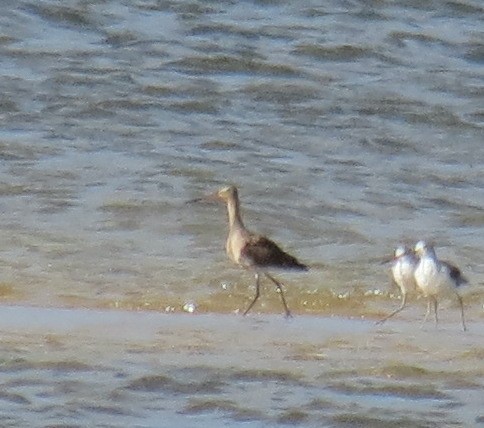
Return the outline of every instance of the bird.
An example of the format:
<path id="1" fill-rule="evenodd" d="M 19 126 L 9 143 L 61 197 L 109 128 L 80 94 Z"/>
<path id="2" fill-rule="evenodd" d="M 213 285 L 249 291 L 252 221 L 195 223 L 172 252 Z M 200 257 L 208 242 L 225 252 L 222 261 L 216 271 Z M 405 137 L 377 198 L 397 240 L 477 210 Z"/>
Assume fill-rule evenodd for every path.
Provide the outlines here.
<path id="1" fill-rule="evenodd" d="M 253 272 L 255 276 L 255 286 L 256 292 L 253 299 L 243 314 L 246 315 L 252 308 L 260 296 L 260 284 L 261 276 L 264 276 L 274 284 L 280 294 L 286 317 L 291 317 L 291 313 L 285 300 L 282 284 L 267 271 L 274 269 L 305 271 L 309 269 L 307 265 L 303 264 L 294 257 L 284 251 L 274 242 L 265 236 L 251 232 L 245 227 L 241 216 L 240 205 L 237 187 L 231 185 L 221 188 L 214 196 L 218 199 L 226 203 L 228 215 L 229 227 L 226 243 L 226 252 L 229 259 L 237 265 L 249 270 Z"/>
<path id="2" fill-rule="evenodd" d="M 458 294 L 457 290 L 461 285 L 469 283 L 457 267 L 448 262 L 439 260 L 433 246 L 423 241 L 419 241 L 415 246 L 414 250 L 419 259 L 414 275 L 417 287 L 427 299 L 427 311 L 424 320 L 425 324 L 433 307 L 436 325 L 438 325 L 438 317 L 437 313 L 438 307 L 438 302 L 437 298 L 442 295 L 449 294 L 455 295 L 460 307 L 462 328 L 465 332 L 467 329 L 464 314 L 464 307 L 462 297 Z"/>
<path id="3" fill-rule="evenodd" d="M 414 274 L 418 261 L 418 259 L 412 249 L 404 245 L 400 245 L 395 249 L 391 269 L 393 282 L 397 285 L 401 293 L 401 303 L 400 307 L 396 309 L 388 315 L 381 319 L 375 324 L 381 324 L 403 310 L 406 305 L 408 292 L 410 293 L 416 290 L 416 286 Z"/>

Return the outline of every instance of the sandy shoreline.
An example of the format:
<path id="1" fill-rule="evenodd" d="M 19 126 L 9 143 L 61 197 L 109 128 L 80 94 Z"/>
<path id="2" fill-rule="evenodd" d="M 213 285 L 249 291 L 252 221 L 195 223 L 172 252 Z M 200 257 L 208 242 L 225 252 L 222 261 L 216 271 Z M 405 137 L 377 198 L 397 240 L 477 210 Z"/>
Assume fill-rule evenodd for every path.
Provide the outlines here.
<path id="1" fill-rule="evenodd" d="M 374 320 L 355 319 L 340 317 L 322 317 L 302 315 L 287 319 L 278 314 L 257 314 L 245 317 L 235 314 L 207 314 L 161 313 L 150 311 L 137 311 L 51 308 L 20 306 L 0 306 L 0 333 L 4 344 L 11 340 L 19 340 L 23 337 L 41 342 L 43 337 L 59 337 L 72 342 L 88 340 L 103 347 L 118 346 L 160 346 L 160 359 L 164 351 L 196 349 L 198 342 L 201 348 L 211 350 L 210 355 L 220 351 L 225 357 L 234 356 L 243 351 L 247 353 L 262 353 L 267 357 L 279 360 L 284 357 L 280 348 L 302 346 L 323 347 L 330 343 L 345 342 L 359 348 L 383 338 L 388 341 L 388 347 L 382 347 L 383 351 L 391 352 L 391 340 L 401 343 L 412 342 L 414 346 L 433 346 L 443 355 L 483 345 L 484 321 L 469 321 L 469 332 L 461 332 L 457 314 L 447 312 L 437 328 L 431 321 L 422 327 L 420 318 L 412 321 L 395 318 L 380 326 L 375 325 Z M 82 348 L 76 348 L 77 355 L 82 357 Z"/>
<path id="2" fill-rule="evenodd" d="M 78 424 L 80 420 L 93 424 L 103 423 L 107 426 L 159 426 L 160 416 L 165 422 L 193 426 L 244 422 L 245 426 L 267 426 L 291 423 L 336 426 L 380 426 L 375 422 L 398 423 L 402 426 L 449 426 L 456 423 L 468 426 L 483 421 L 482 392 L 484 385 L 484 322 L 469 322 L 470 331 L 462 333 L 456 320 L 445 322 L 436 330 L 432 323 L 420 330 L 420 324 L 397 319 L 380 327 L 373 322 L 335 317 L 331 318 L 300 316 L 287 320 L 279 315 L 255 315 L 251 317 L 214 314 L 180 314 L 3 306 L 0 310 L 0 371 L 4 395 L 0 397 L 0 409 L 5 415 L 1 426 L 17 425 L 42 426 L 30 409 L 38 407 L 50 422 Z M 127 402 L 130 410 L 124 411 Z"/>

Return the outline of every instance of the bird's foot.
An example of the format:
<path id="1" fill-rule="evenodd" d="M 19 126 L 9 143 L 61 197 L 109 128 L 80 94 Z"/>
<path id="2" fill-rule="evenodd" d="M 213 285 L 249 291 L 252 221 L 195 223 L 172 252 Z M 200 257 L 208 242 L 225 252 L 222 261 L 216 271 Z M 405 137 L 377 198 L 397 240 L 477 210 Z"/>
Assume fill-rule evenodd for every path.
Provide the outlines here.
<path id="1" fill-rule="evenodd" d="M 285 319 L 290 319 L 294 318 L 290 311 L 287 311 L 285 314 Z"/>

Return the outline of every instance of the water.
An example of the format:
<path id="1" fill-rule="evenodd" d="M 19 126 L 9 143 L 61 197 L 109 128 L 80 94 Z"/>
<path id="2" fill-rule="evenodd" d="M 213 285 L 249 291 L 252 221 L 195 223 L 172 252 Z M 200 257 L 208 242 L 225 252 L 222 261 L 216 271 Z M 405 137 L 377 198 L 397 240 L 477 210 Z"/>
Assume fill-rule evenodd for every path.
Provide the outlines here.
<path id="1" fill-rule="evenodd" d="M 410 244 L 422 238 L 434 241 L 439 255 L 458 264 L 472 283 L 463 293 L 471 334 L 466 340 L 471 352 L 482 353 L 483 288 L 484 122 L 483 105 L 484 67 L 483 6 L 477 1 L 317 2 L 263 1 L 243 2 L 151 1 L 57 2 L 4 1 L 0 6 L 0 215 L 0 297 L 2 304 L 53 308 L 139 310 L 180 313 L 187 304 L 216 318 L 245 309 L 253 294 L 252 277 L 229 264 L 223 251 L 227 217 L 223 206 L 185 203 L 230 183 L 238 185 L 247 226 L 267 234 L 313 269 L 307 274 L 282 274 L 290 309 L 299 317 L 337 316 L 376 319 L 399 305 L 396 293 L 389 285 L 387 268 L 380 263 L 400 241 Z M 407 332 L 425 313 L 424 302 L 413 299 L 411 308 L 397 317 L 410 323 L 399 330 L 397 319 L 384 328 Z M 253 312 L 279 315 L 282 311 L 279 297 L 268 285 Z M 443 302 L 442 320 L 458 333 L 459 319 L 455 303 Z M 230 423 L 215 411 L 196 423 Z M 456 421 L 477 421 L 468 407 Z M 101 346 L 97 352 L 109 367 L 109 357 Z M 411 361 L 416 355 L 411 347 L 401 352 Z M 5 346 L 0 357 L 9 362 L 9 349 Z M 348 421 L 334 420 L 332 425 L 352 426 Z M 144 364 L 145 353 L 140 351 L 136 364 Z M 95 421 L 98 413 L 92 409 L 88 420 Z M 343 369 L 351 365 L 342 352 Z M 122 416 L 108 423 L 123 425 Z M 83 424 L 75 415 L 69 424 Z M 129 362 L 119 370 L 130 373 Z M 6 414 L 19 410 L 6 406 Z M 301 400 L 304 388 L 295 393 Z"/>

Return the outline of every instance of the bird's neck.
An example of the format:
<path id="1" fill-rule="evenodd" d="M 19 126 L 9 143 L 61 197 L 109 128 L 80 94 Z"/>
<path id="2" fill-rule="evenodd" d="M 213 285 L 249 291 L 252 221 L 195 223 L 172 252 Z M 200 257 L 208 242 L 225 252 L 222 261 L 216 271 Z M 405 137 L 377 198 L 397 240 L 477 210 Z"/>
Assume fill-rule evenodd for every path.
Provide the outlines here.
<path id="1" fill-rule="evenodd" d="M 229 219 L 229 224 L 230 230 L 241 228 L 243 229 L 244 227 L 241 217 L 240 210 L 240 206 L 238 198 L 230 198 L 227 202 L 228 215 Z"/>
<path id="2" fill-rule="evenodd" d="M 428 249 L 420 260 L 420 264 L 422 265 L 424 269 L 432 271 L 440 270 L 440 262 L 437 258 L 434 250 L 430 249 Z"/>
<path id="3" fill-rule="evenodd" d="M 432 248 L 428 248 L 425 253 L 424 255 L 427 259 L 428 258 L 432 259 L 437 262 L 438 260 L 436 256 L 435 250 Z"/>

